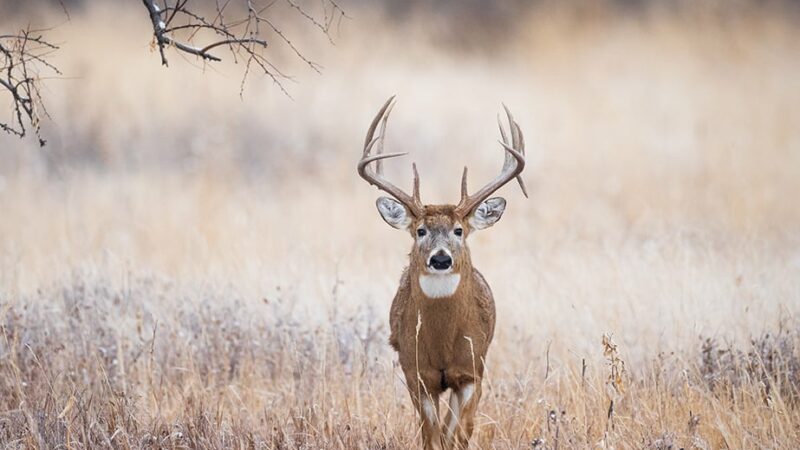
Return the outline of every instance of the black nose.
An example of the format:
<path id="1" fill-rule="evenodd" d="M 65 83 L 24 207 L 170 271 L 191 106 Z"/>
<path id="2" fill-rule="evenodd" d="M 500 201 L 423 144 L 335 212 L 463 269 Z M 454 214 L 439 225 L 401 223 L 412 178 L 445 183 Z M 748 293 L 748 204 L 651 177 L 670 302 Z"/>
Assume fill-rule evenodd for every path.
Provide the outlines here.
<path id="1" fill-rule="evenodd" d="M 434 269 L 439 270 L 444 270 L 449 269 L 452 265 L 452 261 L 451 257 L 441 251 L 430 258 L 429 265 L 433 267 Z"/>

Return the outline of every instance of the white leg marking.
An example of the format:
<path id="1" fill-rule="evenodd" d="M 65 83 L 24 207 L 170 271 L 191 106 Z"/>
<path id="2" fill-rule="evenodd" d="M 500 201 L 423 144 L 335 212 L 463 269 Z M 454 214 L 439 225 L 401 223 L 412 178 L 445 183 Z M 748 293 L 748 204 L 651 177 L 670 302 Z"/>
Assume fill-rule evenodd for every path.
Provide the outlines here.
<path id="1" fill-rule="evenodd" d="M 462 407 L 467 404 L 470 400 L 474 392 L 475 387 L 473 383 L 471 383 L 466 385 L 461 389 L 460 394 L 460 403 Z"/>
<path id="2" fill-rule="evenodd" d="M 449 421 L 446 435 L 448 440 L 452 437 L 458 423 L 459 422 L 460 408 L 462 406 L 459 400 L 459 393 L 454 391 L 450 393 L 449 404 L 451 417 L 450 415 L 450 421 Z"/>
<path id="3" fill-rule="evenodd" d="M 452 296 L 457 289 L 460 282 L 460 274 L 457 273 L 453 274 L 443 274 L 419 275 L 419 284 L 426 297 L 433 298 L 440 298 Z"/>
<path id="4" fill-rule="evenodd" d="M 424 398 L 422 402 L 423 410 L 425 417 L 430 423 L 435 424 L 438 418 L 433 404 L 430 399 Z"/>

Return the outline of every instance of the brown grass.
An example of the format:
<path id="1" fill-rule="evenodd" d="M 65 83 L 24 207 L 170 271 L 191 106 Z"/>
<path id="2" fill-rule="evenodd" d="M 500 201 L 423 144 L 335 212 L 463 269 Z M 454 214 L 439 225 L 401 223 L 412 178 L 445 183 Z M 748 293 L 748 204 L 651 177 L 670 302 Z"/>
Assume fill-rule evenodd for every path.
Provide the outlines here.
<path id="1" fill-rule="evenodd" d="M 385 226 L 371 206 L 377 193 L 356 179 L 354 165 L 368 120 L 388 94 L 399 93 L 387 146 L 409 149 L 420 167 L 424 201 L 454 200 L 461 166 L 468 163 L 475 183 L 489 178 L 501 164 L 494 119 L 502 99 L 514 110 L 530 145 L 529 201 L 511 187 L 502 193 L 511 205 L 499 225 L 472 238 L 473 259 L 492 285 L 498 305 L 497 334 L 491 352 L 473 448 L 796 449 L 800 444 L 800 335 L 797 315 L 800 302 L 800 213 L 794 197 L 800 190 L 800 61 L 795 24 L 769 11 L 716 16 L 712 13 L 575 16 L 553 6 L 522 16 L 510 36 L 494 30 L 492 51 L 441 44 L 435 20 L 414 19 L 390 26 L 374 10 L 353 8 L 334 47 L 303 34 L 305 47 L 327 67 L 320 78 L 295 67 L 299 82 L 290 100 L 263 80 L 253 79 L 240 100 L 236 65 L 201 71 L 177 59 L 164 71 L 139 30 L 147 24 L 133 11 L 109 23 L 110 9 L 96 5 L 56 30 L 65 43 L 59 65 L 72 79 L 51 81 L 49 147 L 0 137 L 0 445 L 11 448 L 410 448 L 418 441 L 417 425 L 395 358 L 386 341 L 388 308 L 410 244 L 405 236 Z M 410 179 L 408 167 L 390 162 L 389 176 Z"/>

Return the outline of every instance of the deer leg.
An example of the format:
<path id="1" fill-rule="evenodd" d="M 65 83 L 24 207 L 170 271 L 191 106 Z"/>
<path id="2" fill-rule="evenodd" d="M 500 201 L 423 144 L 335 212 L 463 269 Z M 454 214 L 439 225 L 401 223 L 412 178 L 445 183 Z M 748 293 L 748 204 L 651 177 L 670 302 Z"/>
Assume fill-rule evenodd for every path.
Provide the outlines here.
<path id="1" fill-rule="evenodd" d="M 444 435 L 445 448 L 450 449 L 454 446 L 455 429 L 459 419 L 461 405 L 458 391 L 454 390 L 451 390 L 448 403 L 446 416 L 442 426 L 442 431 Z"/>
<path id="2" fill-rule="evenodd" d="M 439 400 L 440 390 L 426 389 L 425 385 L 418 384 L 416 380 L 408 382 L 410 392 L 414 405 L 417 410 L 420 418 L 423 442 L 423 448 L 426 450 L 442 450 L 443 446 L 439 416 Z"/>
<path id="3" fill-rule="evenodd" d="M 435 398 L 423 397 L 420 410 L 423 438 L 423 445 L 426 450 L 442 450 L 442 441 L 439 423 L 439 401 L 438 396 Z"/>
<path id="4" fill-rule="evenodd" d="M 469 445 L 469 440 L 473 432 L 474 426 L 474 419 L 481 396 L 481 387 L 480 382 L 464 384 L 458 391 L 451 394 L 451 413 L 452 415 L 446 423 L 447 429 L 448 444 L 452 449 L 457 450 L 467 449 Z M 457 409 L 452 407 L 453 401 L 453 396 L 456 396 Z"/>

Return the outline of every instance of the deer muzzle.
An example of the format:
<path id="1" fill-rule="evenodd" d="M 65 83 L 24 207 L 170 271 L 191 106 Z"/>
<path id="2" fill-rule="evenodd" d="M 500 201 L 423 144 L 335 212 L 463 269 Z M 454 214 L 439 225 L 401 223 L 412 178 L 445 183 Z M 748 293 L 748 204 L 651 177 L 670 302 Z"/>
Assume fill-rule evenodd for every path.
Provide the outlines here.
<path id="1" fill-rule="evenodd" d="M 433 252 L 429 259 L 428 264 L 428 268 L 437 271 L 447 271 L 452 268 L 453 263 L 451 255 L 444 248 L 440 248 Z"/>

